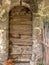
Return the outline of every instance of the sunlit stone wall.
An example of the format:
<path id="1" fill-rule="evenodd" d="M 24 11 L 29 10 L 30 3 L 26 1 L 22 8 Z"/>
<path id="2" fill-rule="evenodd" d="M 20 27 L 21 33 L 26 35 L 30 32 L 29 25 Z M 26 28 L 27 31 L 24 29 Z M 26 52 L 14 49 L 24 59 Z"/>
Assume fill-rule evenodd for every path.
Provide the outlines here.
<path id="1" fill-rule="evenodd" d="M 0 18 L 0 62 L 5 61 L 7 60 L 8 56 L 8 42 L 9 44 L 8 39 L 8 23 L 7 16 L 8 18 L 7 12 L 3 14 L 5 14 L 6 15 L 2 15 Z"/>
<path id="2" fill-rule="evenodd" d="M 0 19 L 0 61 L 4 61 L 7 60 L 8 56 L 8 20 L 5 18 L 7 18 L 7 15 L 5 15 L 6 17 L 4 18 L 3 16 L 2 20 L 0 17 L 1 21 Z"/>
<path id="3" fill-rule="evenodd" d="M 3 0 L 2 5 L 0 7 L 0 63 L 5 62 L 8 58 L 8 50 L 9 42 L 9 38 L 8 34 L 9 32 L 8 31 L 9 27 L 8 24 L 9 26 L 8 19 L 9 21 L 8 17 L 9 19 L 8 14 L 8 9 L 10 9 L 5 7 L 6 5 L 5 2 L 6 2 L 8 6 L 8 3 L 6 1 L 4 2 L 4 0 Z M 4 6 L 3 5 L 4 3 Z"/>
<path id="4" fill-rule="evenodd" d="M 43 15 L 43 7 L 44 7 L 44 3 L 41 0 L 39 3 L 38 0 L 37 0 L 37 2 L 35 3 L 35 1 L 34 2 L 35 4 L 32 3 L 32 0 L 30 0 L 31 1 L 31 4 L 29 2 L 27 2 L 31 7 L 33 9 L 33 11 L 37 10 L 36 13 L 35 12 L 32 12 L 35 13 L 35 16 L 33 15 L 34 19 L 33 19 L 33 34 L 34 36 L 33 35 L 32 60 L 30 60 L 30 63 L 31 65 L 37 65 L 37 61 L 40 60 L 39 62 L 41 62 L 42 63 L 42 61 L 41 61 L 43 57 L 41 56 L 44 55 L 42 54 L 42 46 L 41 43 L 43 43 L 41 42 L 41 38 L 40 36 L 43 29 L 43 17 L 45 16 Z M 9 25 L 8 25 L 9 23 L 8 23 L 9 21 L 8 20 L 9 17 L 8 17 L 9 15 L 8 15 L 9 13 L 8 12 L 10 11 L 10 7 L 12 7 L 10 6 L 11 5 L 11 0 L 2 0 L 2 6 L 0 7 L 0 61 L 6 61 L 8 59 L 8 44 L 9 44 L 9 41 L 8 41 L 8 33 L 9 33 L 8 27 Z M 15 3 L 13 4 L 14 0 L 12 0 L 12 6 L 15 4 L 15 6 L 17 1 L 15 0 Z M 35 6 L 34 8 L 33 6 Z M 37 8 L 36 6 L 38 6 Z M 36 54 L 36 57 L 35 57 Z M 33 4 L 31 5 L 31 4 Z M 37 4 L 39 4 L 37 5 Z M 29 1 L 29 0 L 28 0 Z M 36 15 L 37 14 L 37 15 Z"/>

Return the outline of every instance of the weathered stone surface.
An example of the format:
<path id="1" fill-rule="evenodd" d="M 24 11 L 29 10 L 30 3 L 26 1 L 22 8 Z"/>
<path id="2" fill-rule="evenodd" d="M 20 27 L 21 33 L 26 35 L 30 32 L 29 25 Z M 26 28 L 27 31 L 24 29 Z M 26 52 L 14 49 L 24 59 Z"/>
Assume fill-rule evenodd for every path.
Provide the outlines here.
<path id="1" fill-rule="evenodd" d="M 11 5 L 11 0 L 2 0 L 2 7 L 8 12 L 9 12 Z"/>
<path id="2" fill-rule="evenodd" d="M 42 43 L 43 43 L 43 41 L 41 37 L 41 34 L 43 29 L 43 22 L 42 22 L 43 21 L 41 17 L 36 17 L 34 18 L 34 22 L 33 22 L 33 33 L 34 35 L 33 35 L 33 53 L 32 53 L 32 61 L 33 61 L 33 63 L 35 63 L 35 65 L 37 65 L 38 61 L 41 63 L 41 61 L 43 57 L 43 51 L 42 50 L 43 48 L 42 48 Z M 43 35 L 43 34 L 42 34 Z M 40 61 L 39 60 L 40 60 Z"/>
<path id="3" fill-rule="evenodd" d="M 9 44 L 8 35 L 8 29 L 7 31 L 8 27 L 8 21 L 7 17 L 8 19 L 8 14 L 7 13 L 3 7 L 1 7 L 0 10 L 0 62 L 3 62 L 7 60 L 8 58 L 8 42 Z"/>
<path id="4" fill-rule="evenodd" d="M 44 4 L 45 6 L 47 6 L 47 4 L 49 5 L 48 1 L 46 1 L 44 0 L 44 1 L 40 0 L 41 1 L 35 0 L 32 1 L 32 0 L 29 1 L 30 0 L 24 0 L 27 1 L 27 2 L 24 3 L 29 4 L 30 8 L 33 12 L 34 13 L 38 13 L 36 12 L 40 13 L 40 16 L 39 18 L 37 15 L 35 18 L 34 16 L 33 23 L 33 39 L 32 41 L 32 35 L 31 37 L 32 33 L 32 24 L 31 26 L 32 22 L 29 20 L 31 20 L 30 17 L 30 13 L 28 16 L 28 13 L 30 12 L 26 11 L 25 12 L 23 8 L 23 12 L 21 12 L 21 14 L 16 11 L 20 11 L 21 10 L 17 10 L 22 8 L 20 7 L 21 8 L 18 7 L 18 9 L 15 8 L 16 9 L 14 13 L 16 14 L 16 15 L 13 14 L 11 12 L 12 16 L 11 14 L 12 17 L 9 17 L 12 19 L 10 23 L 12 25 L 11 28 L 10 32 L 12 35 L 12 37 L 15 37 L 10 39 L 15 46 L 18 46 L 14 44 L 17 44 L 15 43 L 20 44 L 25 44 L 25 46 L 21 45 L 23 46 L 19 46 L 13 50 L 17 49 L 16 50 L 16 54 L 17 52 L 18 50 L 20 54 L 21 52 L 22 50 L 24 54 L 25 53 L 28 53 L 26 54 L 28 55 L 23 55 L 23 53 L 22 56 L 19 55 L 15 58 L 19 57 L 20 58 L 21 57 L 21 59 L 25 59 L 23 58 L 27 59 L 25 58 L 29 59 L 30 57 L 28 54 L 31 53 L 33 55 L 31 56 L 33 58 L 31 59 L 32 61 L 31 65 L 36 65 L 37 65 L 36 60 L 40 59 L 40 57 L 41 59 L 43 54 L 42 53 L 42 46 L 40 45 L 41 43 L 41 36 L 40 38 L 41 29 L 43 29 L 43 23 L 42 25 L 43 19 L 42 21 L 43 17 L 42 19 L 40 18 L 41 16 L 43 16 L 44 15 L 45 17 L 44 13 L 46 12 L 46 14 L 47 14 L 46 10 L 47 11 L 49 11 L 48 8 L 44 11 L 43 10 Z M 4 14 L 6 11 L 9 12 L 10 8 L 11 7 L 15 5 L 16 7 L 17 3 L 16 4 L 17 0 L 12 0 L 12 3 L 11 0 L 4 0 L 2 1 L 3 11 L 1 8 L 1 13 L 0 17 L 4 18 L 0 21 L 1 24 L 0 25 L 1 30 L 8 29 L 8 22 L 7 24 L 8 16 L 6 19 L 6 17 L 8 15 Z M 9 42 L 7 40 L 6 34 L 2 36 L 4 37 L 1 39 L 5 39 L 1 42 L 4 43 L 0 45 L 5 46 L 3 47 L 5 51 L 6 48 L 6 46 L 8 50 L 8 45 L 7 47 L 5 43 Z M 23 65 L 24 64 L 29 65 L 31 64 L 26 63 L 28 64 L 24 63 L 18 63 L 15 65 L 19 64 L 17 65 Z M 17 16 L 17 19 L 19 20 L 16 20 L 16 16 L 17 15 L 20 14 L 21 15 Z M 4 55 L 1 56 L 3 59 L 5 55 Z M 32 46 L 31 47 L 32 43 L 33 40 L 33 47 Z M 46 5 L 43 3 L 45 2 L 46 4 Z M 2 16 L 4 15 L 2 14 L 6 15 L 6 16 Z M 29 45 L 27 44 L 31 44 L 31 45 L 27 46 Z M 6 57 L 5 58 L 7 58 L 7 54 Z M 14 54 L 13 58 L 15 56 Z M 23 50 L 20 49 L 22 48 Z M 25 1 L 21 0 L 23 1 L 23 2 Z M 19 27 L 19 31 L 18 29 Z M 18 34 L 19 32 L 19 36 Z M 1 46 L 0 48 L 2 48 Z M 19 2 L 20 4 L 20 1 Z M 26 13 L 27 12 L 27 15 Z M 25 14 L 25 17 L 24 15 Z M 15 17 L 15 20 L 14 18 Z M 20 20 L 21 19 L 23 20 Z M 3 22 L 4 21 L 6 22 Z M 12 29 L 13 28 L 15 29 Z M 17 39 L 18 38 L 20 39 Z M 35 64 L 34 63 L 35 61 Z"/>
<path id="5" fill-rule="evenodd" d="M 9 31 L 0 29 L 0 61 L 4 61 L 7 60 L 8 56 L 8 32 Z"/>

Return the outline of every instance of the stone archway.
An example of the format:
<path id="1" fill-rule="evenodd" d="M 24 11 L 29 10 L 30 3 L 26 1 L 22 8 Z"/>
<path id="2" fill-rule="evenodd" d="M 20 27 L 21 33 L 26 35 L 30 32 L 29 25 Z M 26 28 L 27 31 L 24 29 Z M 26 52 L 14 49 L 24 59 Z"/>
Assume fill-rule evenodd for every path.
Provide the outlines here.
<path id="1" fill-rule="evenodd" d="M 0 56 L 3 56 L 0 58 L 1 59 L 1 62 L 3 61 L 3 62 L 6 61 L 8 59 L 8 49 L 9 48 L 8 45 L 9 45 L 9 36 L 8 37 L 9 29 L 8 28 L 9 28 L 9 25 L 8 24 L 9 24 L 9 12 L 11 10 L 11 8 L 18 5 L 20 5 L 20 2 L 18 2 L 18 4 L 17 3 L 14 5 L 14 4 L 11 5 L 11 0 L 2 0 L 2 7 L 0 9 L 1 10 L 0 12 L 2 12 L 0 13 L 0 23 L 1 23 L 0 25 L 2 26 L 0 26 L 0 34 L 2 34 L 2 37 L 0 37 L 4 41 L 0 42 L 1 43 L 3 44 L 3 47 L 5 47 L 6 50 L 4 50 L 4 48 L 3 49 L 1 49 L 1 51 L 3 50 L 3 51 L 5 51 L 5 56 L 4 53 L 1 52 Z M 30 7 L 29 4 L 27 4 L 23 2 L 22 5 L 27 6 L 30 9 Z M 4 39 L 2 37 L 6 37 Z M 9 1 L 7 2 L 7 1 Z M 6 5 L 8 5 L 6 6 Z M 19 0 L 20 1 L 20 0 Z M 5 43 L 5 44 L 4 44 Z M 3 55 L 2 55 L 3 54 Z M 2 60 L 3 59 L 3 60 Z"/>

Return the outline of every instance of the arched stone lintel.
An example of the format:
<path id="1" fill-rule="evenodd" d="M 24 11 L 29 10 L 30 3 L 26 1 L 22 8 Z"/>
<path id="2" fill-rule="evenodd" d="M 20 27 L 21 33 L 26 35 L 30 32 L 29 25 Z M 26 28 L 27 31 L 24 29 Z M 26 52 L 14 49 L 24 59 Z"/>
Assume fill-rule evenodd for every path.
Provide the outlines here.
<path id="1" fill-rule="evenodd" d="M 22 6 L 29 8 L 32 13 L 32 11 L 30 5 L 26 3 L 22 2 Z M 20 6 L 20 2 L 15 3 L 17 4 L 12 4 L 10 10 L 9 11 L 15 6 Z"/>
<path id="2" fill-rule="evenodd" d="M 10 0 L 11 4 L 8 5 L 10 6 L 5 7 L 8 3 L 7 4 L 3 6 L 4 2 L 5 4 L 4 0 L 2 0 L 3 2 L 2 7 L 0 8 L 3 8 L 5 12 L 4 13 L 3 13 L 2 13 L 2 9 L 1 11 L 2 15 L 5 15 L 3 14 L 6 13 L 6 10 L 8 14 L 9 13 L 11 9 L 15 6 L 20 6 L 20 0 L 19 0 L 15 3 L 11 3 L 13 2 Z M 31 15 L 33 13 L 30 5 L 24 2 L 22 2 L 22 6 L 29 8 L 29 10 L 31 11 Z M 1 17 L 2 17 L 3 16 L 1 16 Z"/>
<path id="3" fill-rule="evenodd" d="M 4 17 L 2 17 L 3 15 L 5 15 L 5 12 L 6 14 L 9 14 L 10 11 L 14 6 L 20 6 L 20 2 L 17 2 L 16 4 L 13 4 L 12 3 L 7 7 L 8 10 L 7 10 L 7 13 L 6 13 L 6 8 L 4 7 L 3 6 L 1 8 L 3 8 L 3 10 L 1 10 L 1 13 L 2 13 L 1 18 L 3 18 L 4 19 Z M 31 8 L 29 4 L 22 2 L 22 6 L 29 8 L 31 12 Z M 7 29 L 6 31 L 4 30 L 4 33 L 6 33 L 5 35 L 2 34 L 4 37 L 6 37 L 6 35 L 8 35 L 8 33 L 6 33 L 8 31 L 9 32 Z M 8 21 L 7 24 L 8 24 L 9 21 L 7 17 L 7 19 Z M 6 61 L 8 59 L 8 57 L 6 57 Z M 8 44 L 9 46 L 9 42 L 7 41 Z M 9 40 L 6 38 L 6 40 Z M 8 56 L 8 53 L 7 53 Z M 10 6 L 10 8 L 9 7 Z M 4 3 L 3 4 L 4 4 Z M 5 6 L 6 6 L 6 5 Z M 6 22 L 6 21 L 5 21 Z M 6 26 L 6 25 L 5 26 Z M 6 43 L 6 42 L 5 42 Z M 6 44 L 7 45 L 7 44 Z"/>
<path id="4" fill-rule="evenodd" d="M 30 5 L 24 2 L 22 2 L 22 6 L 26 7 L 30 10 L 31 14 L 31 21 L 33 17 L 33 15 L 32 17 L 33 13 L 33 12 Z M 18 7 L 16 6 L 20 6 L 20 2 L 19 0 L 16 4 L 12 4 L 11 2 L 10 9 L 8 12 L 10 12 L 14 7 L 14 6 Z"/>

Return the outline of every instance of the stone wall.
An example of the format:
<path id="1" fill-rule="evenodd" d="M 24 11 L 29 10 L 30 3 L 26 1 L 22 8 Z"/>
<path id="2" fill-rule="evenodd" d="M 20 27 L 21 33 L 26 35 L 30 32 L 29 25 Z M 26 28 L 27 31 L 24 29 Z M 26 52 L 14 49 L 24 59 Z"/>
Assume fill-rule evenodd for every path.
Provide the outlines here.
<path id="1" fill-rule="evenodd" d="M 7 20 L 8 16 L 7 12 L 5 13 L 4 14 L 1 18 L 0 16 L 0 62 L 6 61 L 8 57 L 8 42 L 9 44 L 8 35 L 8 18 Z"/>
<path id="2" fill-rule="evenodd" d="M 48 17 L 49 14 L 48 14 L 48 12 L 45 11 L 48 11 L 47 9 L 49 8 L 46 9 L 45 6 L 49 5 L 49 4 L 47 4 L 45 5 L 46 2 L 48 3 L 47 1 L 44 0 L 44 1 L 41 1 L 41 0 L 35 0 L 33 1 L 33 0 L 31 0 L 29 1 L 29 0 L 28 1 L 26 0 L 24 1 L 24 0 L 22 0 L 23 1 L 22 4 L 23 6 L 26 6 L 29 7 L 30 10 L 31 10 L 33 15 L 32 17 L 33 18 L 32 25 L 33 26 L 32 29 L 34 30 L 31 32 L 32 33 L 32 41 L 33 43 L 31 48 L 32 48 L 32 51 L 30 51 L 30 54 L 32 52 L 32 59 L 30 60 L 30 63 L 31 65 L 33 64 L 33 65 L 37 65 L 38 62 L 36 61 L 41 60 L 39 62 L 42 63 L 42 60 L 43 60 L 42 45 L 44 43 L 44 47 L 45 47 L 45 35 L 44 35 L 44 25 L 43 22 L 45 18 Z M 3 55 L 2 55 L 1 59 L 6 58 L 3 60 L 4 61 L 8 59 L 8 48 L 9 48 L 8 45 L 9 45 L 9 41 L 8 41 L 8 33 L 9 33 L 9 30 L 8 30 L 9 29 L 9 25 L 8 25 L 9 24 L 9 12 L 10 12 L 10 10 L 15 6 L 17 6 L 20 5 L 20 0 L 17 1 L 17 0 L 2 0 L 2 5 L 0 6 L 0 30 L 1 32 L 0 32 L 0 35 L 1 36 L 0 39 L 3 39 L 0 41 L 0 43 L 2 43 L 3 44 L 2 47 L 0 47 L 2 51 L 3 50 L 4 51 L 4 49 L 3 49 L 5 47 L 6 50 L 5 50 L 5 53 L 3 53 L 1 52 Z M 30 41 L 30 37 L 29 37 L 28 36 L 26 37 L 26 36 L 22 36 L 23 38 L 23 40 L 27 42 L 28 39 Z M 24 38 L 28 38 L 26 40 L 24 40 Z M 29 47 L 27 46 L 27 49 L 30 48 L 30 46 Z M 43 39 L 43 36 L 44 36 L 44 39 Z M 30 43 L 27 44 L 30 45 Z M 21 49 L 20 47 L 17 47 Z M 26 46 L 24 50 L 26 49 Z M 20 64 L 23 64 L 23 63 L 20 63 Z M 28 21 L 27 23 L 29 23 Z M 35 55 L 37 56 L 35 57 Z M 21 26 L 20 26 L 21 29 Z M 22 29 L 23 29 L 23 26 Z M 13 35 L 16 36 L 16 35 Z M 4 38 L 4 37 L 6 37 Z M 16 41 L 14 40 L 14 41 Z M 23 44 L 21 43 L 21 44 Z M 38 51 L 36 52 L 36 51 Z M 1 56 L 1 54 L 0 55 Z M 4 54 L 6 54 L 4 55 Z M 7 55 L 5 56 L 5 55 Z M 27 58 L 28 58 L 29 56 Z M 44 8 L 45 8 L 45 9 Z M 46 13 L 45 12 L 46 12 Z M 18 26 L 17 26 L 18 27 Z M 26 29 L 26 28 L 25 28 Z M 21 32 L 22 33 L 22 32 Z M 27 33 L 27 32 L 26 32 Z M 18 41 L 18 40 L 17 40 Z M 25 42 L 24 43 L 25 43 Z M 20 43 L 19 43 L 20 44 Z M 42 43 L 42 44 L 41 44 Z M 23 47 L 24 48 L 24 47 Z M 20 50 L 19 50 L 20 51 Z M 26 52 L 25 52 L 26 53 Z M 28 53 L 28 52 L 27 52 Z M 45 52 L 44 52 L 45 53 Z M 19 56 L 18 56 L 19 57 Z M 25 57 L 25 56 L 24 56 Z M 45 58 L 45 57 L 44 57 Z M 2 60 L 1 60 L 2 61 Z M 44 61 L 45 62 L 45 61 Z M 45 64 L 44 65 L 45 65 Z"/>

